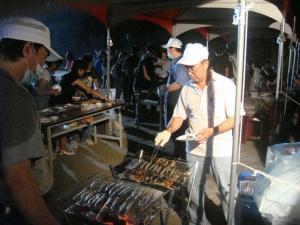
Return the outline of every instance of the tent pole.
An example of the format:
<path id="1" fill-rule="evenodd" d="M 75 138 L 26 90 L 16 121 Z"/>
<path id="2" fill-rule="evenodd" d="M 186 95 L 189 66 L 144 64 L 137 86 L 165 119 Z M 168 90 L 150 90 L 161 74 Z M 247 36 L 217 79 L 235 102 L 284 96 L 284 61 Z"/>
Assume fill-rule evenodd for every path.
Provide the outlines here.
<path id="1" fill-rule="evenodd" d="M 294 78 L 295 70 L 296 55 L 296 48 L 293 48 L 293 57 L 292 68 L 291 72 L 292 72 L 291 77 L 290 92 L 292 90 Z"/>
<path id="2" fill-rule="evenodd" d="M 107 77 L 106 78 L 106 91 L 107 95 L 109 94 L 110 84 L 110 54 L 111 56 L 110 51 L 110 45 L 111 41 L 110 34 L 110 29 L 108 26 L 107 31 L 107 60 L 106 64 L 107 62 L 106 73 Z"/>
<path id="3" fill-rule="evenodd" d="M 234 224 L 234 216 L 235 200 L 235 196 L 237 180 L 237 167 L 236 163 L 238 158 L 238 151 L 240 142 L 239 141 L 241 117 L 240 116 L 241 109 L 241 105 L 242 83 L 244 74 L 243 73 L 243 61 L 245 46 L 245 27 L 246 13 L 245 0 L 239 0 L 238 2 L 236 13 L 239 15 L 236 15 L 238 20 L 238 33 L 237 56 L 237 73 L 236 90 L 235 109 L 235 113 L 233 134 L 233 149 L 231 170 L 230 185 L 229 199 L 228 216 L 227 225 L 231 225 Z"/>
<path id="4" fill-rule="evenodd" d="M 209 33 L 207 33 L 206 41 L 207 40 L 206 46 L 208 50 L 209 48 Z"/>
<path id="5" fill-rule="evenodd" d="M 297 51 L 296 66 L 296 73 L 298 73 L 299 67 L 299 53 L 300 49 L 299 42 L 297 39 L 297 43 L 296 47 Z"/>
<path id="6" fill-rule="evenodd" d="M 289 84 L 290 84 L 291 67 L 292 55 L 293 51 L 292 42 L 291 42 L 289 46 L 289 57 L 288 64 L 287 79 L 286 90 L 287 92 L 290 88 Z"/>
<path id="7" fill-rule="evenodd" d="M 296 36 L 295 32 L 296 22 L 296 16 L 294 16 L 293 25 L 293 35 L 291 41 L 293 49 L 293 56 L 292 69 L 291 73 L 292 71 L 291 80 L 290 87 L 290 91 L 292 90 L 294 77 L 295 69 L 296 51 L 297 53 L 296 49 L 297 47 L 295 44 L 295 48 L 293 45 L 294 41 L 296 43 Z"/>
<path id="8" fill-rule="evenodd" d="M 282 60 L 284 47 L 285 37 L 284 33 L 285 19 L 283 18 L 281 25 L 280 33 L 278 38 L 277 41 L 279 45 L 278 51 L 277 66 L 277 76 L 276 91 L 276 95 L 275 100 L 278 101 L 279 95 L 280 78 L 282 73 Z"/>
<path id="9" fill-rule="evenodd" d="M 288 69 L 288 76 L 287 91 L 291 91 L 292 87 L 293 71 L 292 67 L 291 69 L 293 63 L 294 57 L 294 48 L 293 44 L 294 40 L 295 30 L 296 17 L 294 17 L 293 24 L 293 29 L 292 36 L 290 42 L 289 60 Z"/>
<path id="10" fill-rule="evenodd" d="M 280 29 L 280 33 L 278 39 L 277 38 L 278 48 L 277 69 L 277 76 L 276 80 L 277 80 L 276 86 L 276 90 L 275 101 L 274 110 L 273 125 L 274 131 L 277 131 L 277 122 L 279 122 L 277 119 L 279 108 L 278 110 L 279 102 L 279 91 L 280 83 L 282 80 L 283 62 L 283 55 L 285 38 L 284 31 L 285 22 L 285 18 L 283 18 Z"/>
<path id="11" fill-rule="evenodd" d="M 296 18 L 294 16 L 293 30 L 290 42 L 289 49 L 289 55 L 288 68 L 287 79 L 286 94 L 284 106 L 284 117 L 286 113 L 287 101 L 287 96 L 292 88 L 292 83 L 291 68 L 292 60 L 294 51 L 293 50 L 293 44 L 295 32 L 295 20 Z"/>
<path id="12" fill-rule="evenodd" d="M 244 76 L 242 78 L 242 88 L 241 101 L 242 105 L 244 105 L 245 91 L 246 76 L 247 76 L 246 72 L 247 56 L 247 44 L 248 26 L 248 9 L 246 10 L 245 23 L 245 38 L 244 42 L 245 46 L 243 60 L 243 72 Z M 239 132 L 239 136 L 238 151 L 238 156 L 237 161 L 240 162 L 241 143 L 242 136 L 242 132 L 240 132 Z M 242 131 L 243 127 L 243 123 L 241 121 L 240 126 L 240 131 Z M 247 89 L 247 97 L 249 93 L 249 89 Z"/>

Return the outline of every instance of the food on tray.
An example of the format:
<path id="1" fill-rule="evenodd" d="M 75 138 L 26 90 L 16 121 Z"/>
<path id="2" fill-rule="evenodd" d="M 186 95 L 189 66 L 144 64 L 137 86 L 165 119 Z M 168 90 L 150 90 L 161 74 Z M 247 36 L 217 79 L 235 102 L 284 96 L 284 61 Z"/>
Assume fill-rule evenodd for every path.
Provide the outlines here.
<path id="1" fill-rule="evenodd" d="M 40 117 L 40 122 L 43 123 L 50 123 L 51 121 L 51 119 L 46 117 Z"/>
<path id="2" fill-rule="evenodd" d="M 94 121 L 94 117 L 90 116 L 89 117 L 83 118 L 82 121 L 84 123 L 89 124 L 93 122 Z"/>
<path id="3" fill-rule="evenodd" d="M 73 101 L 77 102 L 81 100 L 81 96 L 73 96 L 72 99 Z"/>
<path id="4" fill-rule="evenodd" d="M 95 99 L 91 99 L 84 101 L 84 103 L 89 104 L 101 103 L 100 102 L 102 101 Z"/>
<path id="5" fill-rule="evenodd" d="M 181 162 L 164 158 L 155 158 L 150 161 L 139 161 L 136 159 L 134 160 L 127 166 L 125 171 L 119 175 L 120 178 L 127 179 L 137 182 L 144 183 L 152 185 L 156 185 L 168 188 L 173 188 L 177 189 L 188 179 L 190 175 L 189 166 L 185 162 Z"/>
<path id="6" fill-rule="evenodd" d="M 176 138 L 176 140 L 181 141 L 190 141 L 197 140 L 197 135 L 195 134 L 185 134 L 183 135 L 182 135 Z"/>
<path id="7" fill-rule="evenodd" d="M 60 118 L 57 116 L 50 116 L 49 118 L 52 120 L 50 121 L 54 121 L 53 122 L 58 120 Z"/>
<path id="8" fill-rule="evenodd" d="M 94 104 L 97 106 L 95 107 L 100 108 L 106 105 L 106 103 L 98 102 Z"/>
<path id="9" fill-rule="evenodd" d="M 79 123 L 78 121 L 74 121 L 68 124 L 70 127 L 77 127 Z"/>
<path id="10" fill-rule="evenodd" d="M 145 218 L 149 219 L 149 217 L 153 216 L 160 211 L 161 204 L 160 201 L 162 198 L 163 192 L 146 187 L 140 186 L 136 184 L 125 181 L 116 180 L 103 182 L 98 179 L 95 180 L 73 196 L 71 205 L 65 210 L 66 213 L 71 215 L 78 216 L 85 220 L 87 219 L 94 222 L 105 222 L 107 217 L 114 218 L 114 220 L 118 220 L 123 223 L 140 224 Z"/>

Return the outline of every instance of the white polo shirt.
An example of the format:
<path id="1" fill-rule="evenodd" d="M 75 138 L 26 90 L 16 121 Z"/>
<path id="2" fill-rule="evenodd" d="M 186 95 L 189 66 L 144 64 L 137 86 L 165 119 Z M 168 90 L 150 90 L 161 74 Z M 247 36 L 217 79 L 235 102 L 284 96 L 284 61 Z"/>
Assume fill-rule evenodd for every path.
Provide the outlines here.
<path id="1" fill-rule="evenodd" d="M 199 89 L 193 81 L 190 82 L 182 88 L 178 101 L 174 110 L 173 117 L 179 117 L 185 119 L 189 118 L 189 127 L 187 131 L 189 133 L 196 134 L 205 128 L 217 126 L 229 117 L 234 117 L 236 88 L 234 83 L 229 79 L 211 70 L 212 74 L 212 78 L 204 90 Z M 233 137 L 232 130 L 210 137 L 205 143 L 199 144 L 195 141 L 191 141 L 187 142 L 187 151 L 191 154 L 200 156 L 219 157 L 232 156 L 232 143 Z"/>

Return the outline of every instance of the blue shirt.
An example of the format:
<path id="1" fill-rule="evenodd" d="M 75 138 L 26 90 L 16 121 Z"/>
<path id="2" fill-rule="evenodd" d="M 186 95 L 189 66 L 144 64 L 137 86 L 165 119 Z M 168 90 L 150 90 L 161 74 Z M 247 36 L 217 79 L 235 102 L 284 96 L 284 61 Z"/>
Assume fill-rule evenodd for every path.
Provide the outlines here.
<path id="1" fill-rule="evenodd" d="M 176 82 L 182 86 L 184 86 L 189 80 L 189 76 L 187 71 L 185 67 L 181 64 L 179 64 L 177 63 L 181 57 L 179 57 L 177 58 L 172 60 L 171 65 L 169 71 L 169 75 L 167 83 L 167 85 L 169 85 L 175 82 Z M 181 89 L 178 90 L 174 92 L 167 92 L 165 96 L 165 104 L 169 104 L 175 106 L 177 102 Z"/>

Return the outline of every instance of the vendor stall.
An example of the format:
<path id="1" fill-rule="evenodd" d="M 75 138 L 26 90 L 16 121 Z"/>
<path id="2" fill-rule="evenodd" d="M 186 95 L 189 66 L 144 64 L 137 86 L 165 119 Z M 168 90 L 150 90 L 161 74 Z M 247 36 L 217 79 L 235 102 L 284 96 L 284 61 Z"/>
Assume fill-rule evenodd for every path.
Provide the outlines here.
<path id="1" fill-rule="evenodd" d="M 112 140 L 117 140 L 122 148 L 123 144 L 123 134 L 121 108 L 121 104 L 111 104 L 96 102 L 94 104 L 86 102 L 81 104 L 67 104 L 60 106 L 51 107 L 40 111 L 40 120 L 42 124 L 42 130 L 46 140 L 49 163 L 50 172 L 53 179 L 53 161 L 54 157 L 53 154 L 52 139 L 59 136 L 81 129 L 90 125 L 94 125 L 93 128 L 93 136 L 96 143 L 98 137 L 107 139 Z M 113 133 L 108 133 L 103 135 L 98 134 L 96 125 L 103 122 L 107 122 L 108 128 L 107 130 L 115 123 L 118 130 L 118 136 Z M 117 118 L 114 118 L 114 111 L 117 111 Z"/>
<path id="2" fill-rule="evenodd" d="M 144 156 L 141 153 L 139 158 L 130 157 L 125 158 L 121 164 L 111 169 L 113 177 L 94 176 L 90 179 L 82 186 L 62 197 L 59 204 L 65 216 L 66 221 L 68 225 L 83 224 L 81 223 L 90 224 L 151 224 L 156 216 L 160 213 L 160 223 L 166 225 L 168 222 L 169 213 L 175 193 L 185 185 L 189 179 L 194 179 L 196 165 L 191 168 L 186 162 L 165 158 L 156 157 L 155 155 L 149 156 Z M 167 197 L 167 202 L 163 199 Z"/>

